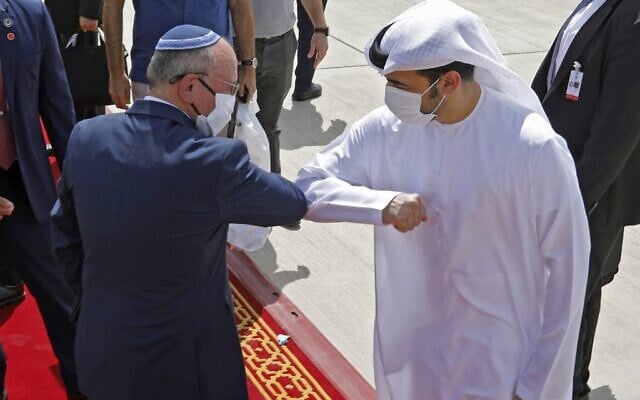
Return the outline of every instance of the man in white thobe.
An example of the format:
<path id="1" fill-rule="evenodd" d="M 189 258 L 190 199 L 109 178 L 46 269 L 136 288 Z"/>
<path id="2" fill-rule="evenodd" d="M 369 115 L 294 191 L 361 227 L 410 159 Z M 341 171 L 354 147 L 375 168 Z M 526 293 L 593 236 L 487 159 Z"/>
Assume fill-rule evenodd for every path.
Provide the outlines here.
<path id="1" fill-rule="evenodd" d="M 478 17 L 446 0 L 430 0 L 413 7 L 375 35 L 364 50 L 370 64 L 387 78 L 385 106 L 373 111 L 323 150 L 300 172 L 296 183 L 305 192 L 310 208 L 306 218 L 314 221 L 367 223 L 375 225 L 376 311 L 374 346 L 375 377 L 378 399 L 413 400 L 501 399 L 571 400 L 572 371 L 587 275 L 589 244 L 587 221 L 571 156 L 563 139 L 552 130 L 534 93 L 521 78 L 504 66 L 504 59 Z"/>

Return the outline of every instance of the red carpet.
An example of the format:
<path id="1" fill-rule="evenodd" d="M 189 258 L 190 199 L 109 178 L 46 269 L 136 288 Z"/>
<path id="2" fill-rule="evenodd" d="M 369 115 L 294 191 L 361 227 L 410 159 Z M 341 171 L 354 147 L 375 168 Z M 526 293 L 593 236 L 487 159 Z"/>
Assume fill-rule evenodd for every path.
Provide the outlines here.
<path id="1" fill-rule="evenodd" d="M 28 293 L 26 298 L 22 303 L 0 310 L 0 339 L 7 357 L 7 367 L 6 386 L 12 400 L 62 400 L 66 399 L 61 381 L 58 374 L 57 361 L 52 352 L 41 318 L 34 300 Z"/>
<path id="2" fill-rule="evenodd" d="M 252 400 L 267 399 L 345 399 L 342 395 L 315 366 L 292 340 L 284 346 L 278 345 L 277 334 L 284 331 L 239 282 L 233 275 L 231 278 L 236 318 L 246 367 L 250 396 Z M 50 347 L 43 324 L 33 297 L 28 294 L 26 299 L 19 305 L 4 309 L 0 313 L 0 339 L 7 355 L 8 367 L 6 384 L 11 400 L 65 400 L 63 388 L 57 372 L 57 362 Z"/>

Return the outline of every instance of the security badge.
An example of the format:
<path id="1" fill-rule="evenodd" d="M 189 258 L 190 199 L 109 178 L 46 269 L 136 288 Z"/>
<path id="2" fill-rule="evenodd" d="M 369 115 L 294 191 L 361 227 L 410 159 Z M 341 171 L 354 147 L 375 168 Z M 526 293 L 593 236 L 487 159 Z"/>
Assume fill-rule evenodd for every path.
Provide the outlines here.
<path id="1" fill-rule="evenodd" d="M 565 98 L 571 101 L 578 101 L 584 73 L 581 71 L 582 65 L 578 61 L 574 61 L 572 71 L 571 71 L 567 88 L 565 95 Z"/>

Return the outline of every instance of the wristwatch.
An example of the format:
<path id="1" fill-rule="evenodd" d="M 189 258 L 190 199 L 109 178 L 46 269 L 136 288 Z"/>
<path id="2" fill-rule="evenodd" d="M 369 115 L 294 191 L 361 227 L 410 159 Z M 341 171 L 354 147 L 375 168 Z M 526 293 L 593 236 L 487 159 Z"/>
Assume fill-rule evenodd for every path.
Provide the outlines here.
<path id="1" fill-rule="evenodd" d="M 329 26 L 325 27 L 314 28 L 314 32 L 317 33 L 322 33 L 326 35 L 327 36 L 329 36 Z"/>
<path id="2" fill-rule="evenodd" d="M 255 69 L 256 69 L 258 65 L 258 61 L 256 57 L 253 57 L 253 58 L 246 60 L 240 60 L 238 63 L 239 66 L 251 66 Z"/>

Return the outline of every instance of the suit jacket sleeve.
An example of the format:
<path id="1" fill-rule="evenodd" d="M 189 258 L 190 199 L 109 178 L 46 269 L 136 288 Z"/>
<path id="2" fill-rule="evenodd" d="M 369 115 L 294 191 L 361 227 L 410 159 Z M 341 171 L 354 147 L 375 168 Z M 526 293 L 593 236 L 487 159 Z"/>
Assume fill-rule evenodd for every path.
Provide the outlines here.
<path id="1" fill-rule="evenodd" d="M 54 151 L 59 167 L 62 168 L 69 135 L 75 123 L 75 113 L 64 67 L 59 50 L 53 25 L 43 3 L 42 18 L 42 61 L 40 65 L 39 98 L 39 110 Z"/>
<path id="2" fill-rule="evenodd" d="M 582 156 L 577 159 L 577 171 L 585 203 L 588 209 L 598 202 L 621 172 L 630 156 L 640 142 L 640 114 L 637 109 L 640 102 L 640 81 L 637 77 L 637 71 L 640 71 L 640 58 L 638 43 L 640 39 L 640 19 L 618 31 L 614 37 L 607 55 L 606 72 L 588 140 L 585 145 Z"/>
<path id="3" fill-rule="evenodd" d="M 62 267 L 68 282 L 76 294 L 80 294 L 81 286 L 82 265 L 84 257 L 83 247 L 79 228 L 76 215 L 72 189 L 69 184 L 67 171 L 64 170 L 58 186 L 59 196 L 51 211 L 52 221 L 52 240 L 55 254 L 58 261 Z"/>
<path id="4" fill-rule="evenodd" d="M 272 226 L 293 223 L 301 219 L 306 211 L 306 202 L 303 193 L 292 183 L 278 175 L 264 171 L 250 162 L 246 146 L 240 140 L 233 140 L 226 153 L 219 179 L 219 185 L 222 189 L 219 199 L 219 207 L 222 220 L 227 223 L 234 223 L 264 226 Z"/>
<path id="5" fill-rule="evenodd" d="M 102 14 L 102 0 L 80 0 L 78 4 L 79 8 L 78 9 L 78 15 L 90 19 L 101 20 Z"/>

